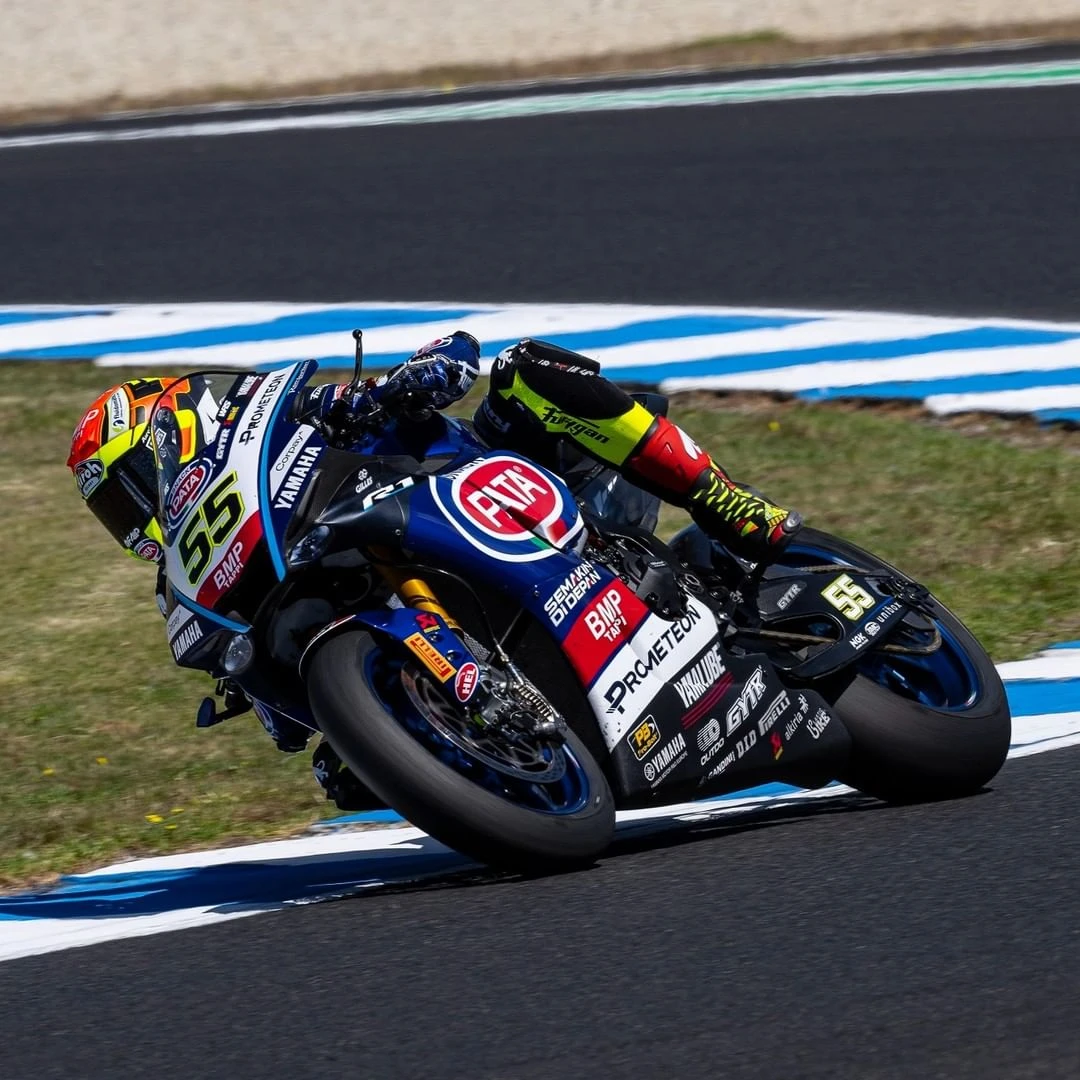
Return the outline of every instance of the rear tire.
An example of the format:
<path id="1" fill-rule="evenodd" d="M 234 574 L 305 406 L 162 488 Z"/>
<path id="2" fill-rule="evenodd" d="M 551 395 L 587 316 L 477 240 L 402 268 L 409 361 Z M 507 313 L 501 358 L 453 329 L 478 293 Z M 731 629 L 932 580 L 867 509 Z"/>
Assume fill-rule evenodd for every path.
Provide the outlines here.
<path id="1" fill-rule="evenodd" d="M 400 722 L 368 681 L 369 661 L 380 648 L 370 634 L 363 631 L 347 631 L 318 646 L 308 670 L 308 691 L 312 710 L 326 738 L 352 771 L 388 804 L 421 829 L 452 848 L 491 866 L 527 872 L 547 871 L 590 862 L 609 846 L 614 832 L 614 799 L 602 771 L 577 736 L 568 731 L 564 746 L 578 766 L 586 788 L 584 805 L 574 811 L 547 813 L 520 806 L 478 785 L 439 759 Z"/>
<path id="2" fill-rule="evenodd" d="M 960 708 L 938 709 L 902 696 L 860 673 L 834 698 L 825 693 L 853 740 L 852 756 L 840 779 L 861 791 L 889 801 L 914 801 L 963 796 L 980 791 L 997 773 L 1006 759 L 1011 735 L 1011 718 L 1004 687 L 991 658 L 958 618 L 932 597 L 932 618 L 951 636 L 957 650 L 964 654 L 972 668 L 977 689 L 973 701 Z M 797 565 L 801 547 L 833 552 L 840 560 L 865 569 L 886 569 L 900 577 L 907 577 L 879 558 L 847 541 L 807 527 L 802 531 L 783 561 Z"/>

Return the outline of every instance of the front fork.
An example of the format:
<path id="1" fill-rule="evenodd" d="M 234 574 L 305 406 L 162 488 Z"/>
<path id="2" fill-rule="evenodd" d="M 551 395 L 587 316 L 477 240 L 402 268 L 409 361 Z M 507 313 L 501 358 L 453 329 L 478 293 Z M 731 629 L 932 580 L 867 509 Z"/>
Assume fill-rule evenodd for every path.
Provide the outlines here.
<path id="1" fill-rule="evenodd" d="M 431 586 L 421 577 L 403 570 L 393 564 L 391 553 L 385 549 L 376 548 L 371 551 L 375 559 L 371 564 L 387 584 L 407 607 L 437 615 L 444 620 L 448 627 L 460 636 L 462 632 L 459 624 L 439 602 Z"/>
<path id="2" fill-rule="evenodd" d="M 470 703 L 474 721 L 483 726 L 491 723 L 495 714 L 519 710 L 524 704 L 534 714 L 530 734 L 554 737 L 564 730 L 565 722 L 504 652 L 498 641 L 493 638 L 493 650 L 504 670 L 501 676 L 491 671 L 486 663 L 480 663 L 480 694 Z M 464 640 L 464 635 L 460 625 L 440 603 L 429 584 L 421 577 L 398 568 L 389 563 L 380 562 L 373 564 L 378 572 L 406 606 L 439 616 L 453 632 Z"/>

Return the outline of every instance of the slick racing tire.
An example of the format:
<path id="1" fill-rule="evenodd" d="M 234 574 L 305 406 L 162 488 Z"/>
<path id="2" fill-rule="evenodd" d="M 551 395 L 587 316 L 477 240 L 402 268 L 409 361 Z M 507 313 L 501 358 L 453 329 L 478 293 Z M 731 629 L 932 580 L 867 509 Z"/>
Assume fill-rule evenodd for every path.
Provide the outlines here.
<path id="1" fill-rule="evenodd" d="M 924 658 L 908 658 L 876 650 L 860 662 L 858 673 L 835 697 L 820 687 L 851 736 L 853 745 L 849 764 L 839 779 L 860 790 L 888 801 L 905 802 L 963 796 L 980 791 L 996 774 L 1006 759 L 1011 733 L 1011 718 L 1004 687 L 993 662 L 960 620 L 931 596 L 931 616 L 942 636 L 942 648 Z M 883 560 L 844 540 L 806 527 L 784 555 L 783 562 L 792 566 L 829 556 L 864 569 L 884 569 L 906 578 Z"/>
<path id="2" fill-rule="evenodd" d="M 427 743 L 404 722 L 407 714 L 423 730 L 422 717 L 401 693 L 401 686 L 375 640 L 365 631 L 346 631 L 318 646 L 307 673 L 309 703 L 324 735 L 350 769 L 381 798 L 413 824 L 454 849 L 492 867 L 532 873 L 563 869 L 590 863 L 608 847 L 614 834 L 614 797 L 599 766 L 576 735 L 568 731 L 562 750 L 576 786 L 568 804 L 553 812 L 519 804 L 498 788 L 499 774 L 486 773 L 486 787 L 455 766 L 455 748 Z"/>

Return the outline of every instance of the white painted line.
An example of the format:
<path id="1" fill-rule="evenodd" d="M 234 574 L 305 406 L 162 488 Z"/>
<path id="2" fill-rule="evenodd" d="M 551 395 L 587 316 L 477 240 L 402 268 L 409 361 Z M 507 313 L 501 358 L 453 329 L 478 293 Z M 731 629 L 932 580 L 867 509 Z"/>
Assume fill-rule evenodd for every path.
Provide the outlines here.
<path id="1" fill-rule="evenodd" d="M 1057 680 L 1080 679 L 1080 649 L 1075 648 L 1048 649 L 1034 658 L 1025 660 L 998 664 L 997 669 L 1002 679 L 1007 681 L 1028 680 Z"/>
<path id="2" fill-rule="evenodd" d="M 939 415 L 977 411 L 1028 413 L 1044 410 L 1080 408 L 1080 384 L 1068 384 L 978 393 L 943 394 L 931 395 L 924 399 L 924 406 L 930 411 Z M 1063 366 L 1080 367 L 1080 346 L 1073 342 L 1071 352 L 1071 363 Z"/>
<path id="3" fill-rule="evenodd" d="M 631 344 L 591 350 L 590 354 L 605 368 L 627 368 L 738 357 L 762 353 L 785 353 L 830 346 L 868 344 L 896 340 L 918 340 L 926 336 L 975 329 L 979 324 L 957 319 L 911 320 L 880 316 L 819 320 L 819 312 L 809 311 L 804 313 L 809 321 L 784 327 L 757 329 L 692 337 L 636 341 Z M 746 380 L 780 377 L 789 369 L 708 377 L 717 379 Z M 667 380 L 665 384 L 683 382 L 703 385 L 706 377 Z M 836 368 L 847 370 L 853 361 L 834 364 Z M 818 363 L 803 367 L 818 368 Z M 909 370 L 912 358 L 906 358 Z"/>
<path id="4" fill-rule="evenodd" d="M 1014 721 L 1013 745 L 1009 754 L 1010 759 L 1030 756 L 1080 744 L 1080 712 L 1070 712 L 1022 717 Z"/>
<path id="5" fill-rule="evenodd" d="M 303 130 L 334 130 L 380 126 L 507 119 L 564 114 L 746 104 L 756 102 L 919 93 L 935 93 L 1080 84 L 1080 64 L 1069 61 L 895 71 L 849 72 L 830 75 L 813 74 L 790 77 L 595 90 L 557 94 L 499 97 L 478 101 L 414 104 L 398 107 L 263 116 L 244 119 L 201 120 L 196 122 L 147 124 L 139 127 L 109 127 L 0 138 L 0 150 L 24 149 L 55 145 L 217 137 Z"/>
<path id="6" fill-rule="evenodd" d="M 926 352 L 897 358 L 831 361 L 719 375 L 672 377 L 661 384 L 666 393 L 687 388 L 740 390 L 751 389 L 792 392 L 836 386 L 868 386 L 878 383 L 1029 371 L 1051 371 L 1080 367 L 1080 341 L 1068 341 L 1059 343 Z M 1040 394 L 1057 394 L 1062 387 L 1048 387 L 1044 389 L 985 393 L 937 395 L 926 399 L 928 409 L 931 402 L 948 403 L 1019 398 L 1030 393 L 1032 401 L 1041 401 Z M 1033 405 L 1020 411 L 1032 411 L 1044 405 Z M 1001 411 L 1000 403 L 992 406 L 993 411 Z"/>

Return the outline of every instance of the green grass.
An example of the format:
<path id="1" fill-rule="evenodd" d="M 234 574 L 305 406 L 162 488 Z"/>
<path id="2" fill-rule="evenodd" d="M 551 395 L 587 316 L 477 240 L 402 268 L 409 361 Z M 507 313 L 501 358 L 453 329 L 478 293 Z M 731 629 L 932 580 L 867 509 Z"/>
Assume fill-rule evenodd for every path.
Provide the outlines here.
<path id="1" fill-rule="evenodd" d="M 335 812 L 311 779 L 308 754 L 281 755 L 250 715 L 205 732 L 194 728 L 195 708 L 212 686 L 206 676 L 173 665 L 153 598 L 153 569 L 124 556 L 83 507 L 64 463 L 72 428 L 91 398 L 120 375 L 83 364 L 0 364 L 0 735 L 5 750 L 0 783 L 0 884 L 13 885 L 135 854 L 166 852 L 288 833 Z M 1076 436 L 989 422 L 979 434 L 922 423 L 889 412 L 697 397 L 671 415 L 697 436 L 734 475 L 801 509 L 812 523 L 869 547 L 924 581 L 974 629 L 998 660 L 1020 657 L 1051 641 L 1080 636 L 1076 515 L 1080 494 Z M 674 511 L 664 518 L 669 529 L 681 521 Z"/>

